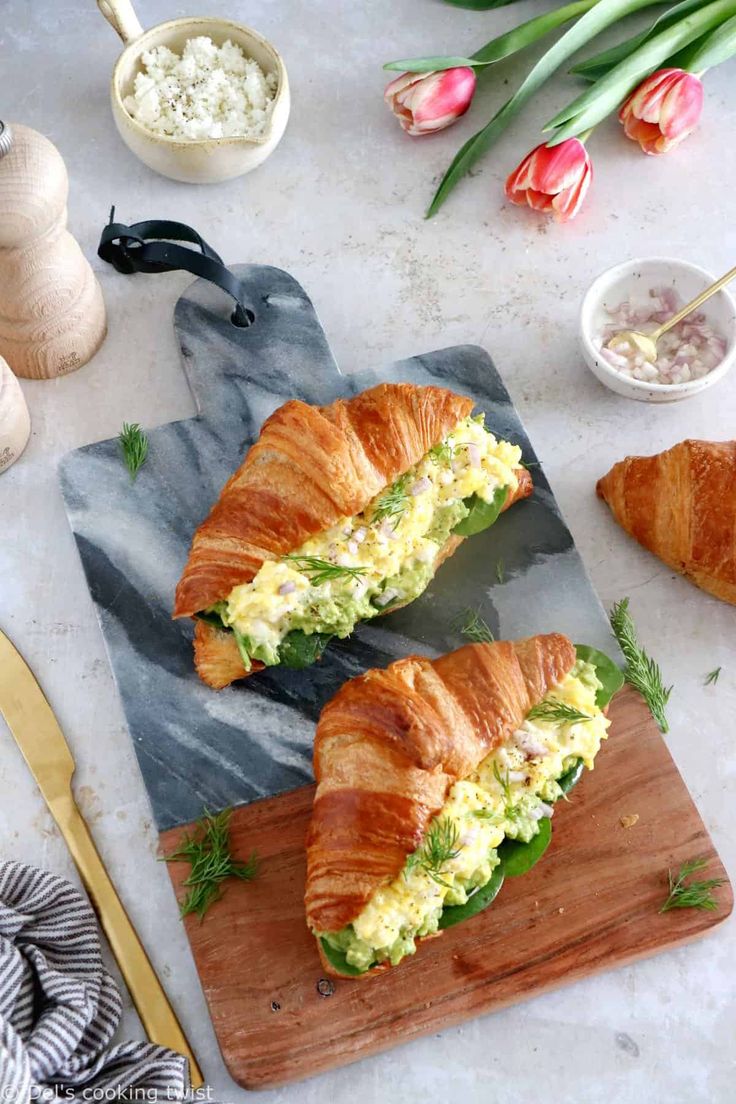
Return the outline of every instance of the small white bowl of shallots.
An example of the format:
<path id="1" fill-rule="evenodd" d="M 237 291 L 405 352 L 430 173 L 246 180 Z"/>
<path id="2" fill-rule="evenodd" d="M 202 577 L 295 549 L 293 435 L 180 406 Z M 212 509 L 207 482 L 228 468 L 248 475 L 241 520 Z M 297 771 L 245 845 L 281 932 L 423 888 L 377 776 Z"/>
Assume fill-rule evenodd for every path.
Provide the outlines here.
<path id="1" fill-rule="evenodd" d="M 649 258 L 626 261 L 605 271 L 594 280 L 583 300 L 580 319 L 580 342 L 586 362 L 599 381 L 618 394 L 641 401 L 668 402 L 684 399 L 714 385 L 725 376 L 736 358 L 736 303 L 727 290 L 722 289 L 657 341 L 657 363 L 649 364 L 635 346 L 614 352 L 606 347 L 613 335 L 624 331 L 652 332 L 716 279 L 697 265 L 673 258 Z"/>

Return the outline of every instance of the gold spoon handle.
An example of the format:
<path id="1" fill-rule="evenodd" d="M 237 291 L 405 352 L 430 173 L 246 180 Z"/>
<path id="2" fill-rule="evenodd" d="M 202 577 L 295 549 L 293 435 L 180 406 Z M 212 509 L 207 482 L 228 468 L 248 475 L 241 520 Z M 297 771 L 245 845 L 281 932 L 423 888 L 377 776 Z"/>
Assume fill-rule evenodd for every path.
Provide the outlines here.
<path id="1" fill-rule="evenodd" d="M 646 336 L 651 340 L 655 342 L 666 332 L 713 295 L 736 276 L 736 266 L 703 291 L 694 299 L 654 331 Z"/>

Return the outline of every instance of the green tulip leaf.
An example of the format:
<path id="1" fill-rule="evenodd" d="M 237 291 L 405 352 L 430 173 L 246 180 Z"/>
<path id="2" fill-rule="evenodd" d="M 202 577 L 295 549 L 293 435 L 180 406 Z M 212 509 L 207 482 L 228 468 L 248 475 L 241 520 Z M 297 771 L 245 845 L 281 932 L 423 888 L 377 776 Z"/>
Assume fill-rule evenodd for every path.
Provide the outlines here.
<path id="1" fill-rule="evenodd" d="M 545 852 L 550 844 L 552 832 L 550 818 L 545 818 L 539 821 L 539 832 L 529 842 L 507 839 L 498 847 L 498 854 L 505 877 L 515 877 L 524 874 L 536 864 Z"/>
<path id="2" fill-rule="evenodd" d="M 717 27 L 706 36 L 692 44 L 691 52 L 684 52 L 679 59 L 680 67 L 694 73 L 701 73 L 731 58 L 736 52 L 736 15 Z"/>
<path id="3" fill-rule="evenodd" d="M 508 8 L 510 3 L 516 3 L 516 0 L 445 0 L 445 3 L 449 3 L 452 8 L 465 8 L 469 11 L 489 11 L 493 8 Z"/>
<path id="4" fill-rule="evenodd" d="M 679 20 L 675 25 L 657 34 L 646 42 L 587 89 L 546 124 L 544 131 L 556 131 L 546 144 L 553 146 L 588 131 L 617 108 L 645 77 L 654 71 L 672 54 L 736 14 L 736 0 L 715 0 Z"/>
<path id="5" fill-rule="evenodd" d="M 597 80 L 626 58 L 640 46 L 652 37 L 654 33 L 673 25 L 677 20 L 702 6 L 704 0 L 682 0 L 682 2 L 669 9 L 657 18 L 647 30 L 579 63 L 571 68 L 570 72 L 592 81 Z"/>
<path id="6" fill-rule="evenodd" d="M 449 5 L 469 10 L 482 11 L 489 10 L 509 5 L 518 1 L 516 0 L 443 0 Z"/>
<path id="7" fill-rule="evenodd" d="M 425 73 L 448 70 L 453 68 L 482 66 L 490 63 L 469 58 L 449 56 L 443 57 L 439 56 L 429 57 L 402 59 L 389 62 L 383 66 L 383 70 L 416 73 Z"/>
<path id="8" fill-rule="evenodd" d="M 648 6 L 652 0 L 586 0 L 585 5 L 569 5 L 549 14 L 551 21 L 546 29 L 552 29 L 585 11 L 574 25 L 553 45 L 533 67 L 512 97 L 504 103 L 485 127 L 470 138 L 459 151 L 445 173 L 426 214 L 429 219 L 437 212 L 459 181 L 488 150 L 532 96 L 565 61 L 608 26 L 640 8 Z M 485 59 L 485 50 L 491 47 L 491 43 L 476 55 Z M 531 35 L 529 43 L 542 35 L 545 31 Z M 526 27 L 539 22 L 533 19 Z M 570 12 L 574 8 L 578 8 L 578 12 Z"/>
<path id="9" fill-rule="evenodd" d="M 439 929 L 443 930 L 472 917 L 490 905 L 497 895 L 504 881 L 504 867 L 500 864 L 495 868 L 489 881 L 473 893 L 464 905 L 446 906 L 443 910 L 439 922 Z"/>

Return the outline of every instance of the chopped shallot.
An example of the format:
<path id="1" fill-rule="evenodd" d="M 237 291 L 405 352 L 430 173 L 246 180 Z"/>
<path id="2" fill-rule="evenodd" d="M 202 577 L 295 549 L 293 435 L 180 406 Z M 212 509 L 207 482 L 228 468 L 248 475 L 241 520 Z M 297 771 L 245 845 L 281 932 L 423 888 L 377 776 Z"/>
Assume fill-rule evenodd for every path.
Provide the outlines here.
<path id="1" fill-rule="evenodd" d="M 410 494 L 415 497 L 425 492 L 431 488 L 432 484 L 428 477 L 424 476 L 417 480 L 410 489 Z"/>
<path id="2" fill-rule="evenodd" d="M 278 591 L 279 595 L 287 595 L 294 592 L 296 589 L 296 583 L 293 581 L 287 581 L 280 586 Z"/>
<path id="3" fill-rule="evenodd" d="M 546 818 L 551 818 L 553 814 L 553 807 L 543 802 L 542 802 L 531 811 L 531 815 L 534 820 L 540 820 Z"/>
<path id="4" fill-rule="evenodd" d="M 672 288 L 650 289 L 646 297 L 633 297 L 605 311 L 612 322 L 605 325 L 594 341 L 603 358 L 623 376 L 648 383 L 665 384 L 679 384 L 702 378 L 714 369 L 722 360 L 726 352 L 726 339 L 708 324 L 703 313 L 692 313 L 657 340 L 657 362 L 650 364 L 632 342 L 613 350 L 607 347 L 609 341 L 617 334 L 627 330 L 634 330 L 645 334 L 654 330 L 679 310 L 684 304 Z"/>
<path id="5" fill-rule="evenodd" d="M 399 596 L 399 591 L 394 588 L 388 588 L 381 594 L 376 596 L 373 600 L 376 605 L 383 607 L 387 605 Z"/>
<path id="6" fill-rule="evenodd" d="M 469 464 L 471 468 L 479 468 L 481 463 L 479 446 L 473 442 L 467 443 L 467 448 Z"/>
<path id="7" fill-rule="evenodd" d="M 521 730 L 515 734 L 515 741 L 518 747 L 527 755 L 533 757 L 541 757 L 547 755 L 548 749 L 546 745 L 532 734 Z"/>

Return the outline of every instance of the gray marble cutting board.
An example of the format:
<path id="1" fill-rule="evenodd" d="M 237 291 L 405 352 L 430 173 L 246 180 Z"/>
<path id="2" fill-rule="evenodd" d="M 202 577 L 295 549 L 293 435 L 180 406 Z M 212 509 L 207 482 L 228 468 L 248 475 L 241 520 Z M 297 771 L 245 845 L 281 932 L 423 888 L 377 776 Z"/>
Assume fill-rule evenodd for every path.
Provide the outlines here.
<path id="1" fill-rule="evenodd" d="M 322 705 L 348 677 L 413 652 L 436 655 L 464 643 L 452 624 L 466 606 L 479 610 L 498 637 L 514 638 L 554 629 L 610 652 L 608 624 L 540 467 L 532 466 L 534 497 L 513 507 L 489 530 L 465 542 L 421 598 L 407 608 L 359 627 L 350 639 L 330 645 L 322 661 L 306 671 L 268 670 L 217 693 L 202 684 L 194 672 L 191 649 L 192 623 L 171 620 L 174 589 L 186 559 L 192 535 L 274 408 L 293 396 L 321 405 L 382 380 L 437 384 L 474 397 L 490 430 L 521 445 L 526 462 L 537 460 L 503 383 L 486 352 L 478 346 L 457 346 L 390 364 L 374 373 L 341 376 L 308 296 L 289 274 L 269 266 L 234 266 L 255 321 L 245 330 L 232 325 L 228 298 L 204 281 L 196 281 L 176 304 L 174 323 L 198 416 L 149 430 L 150 456 L 133 484 L 114 440 L 91 444 L 66 456 L 59 471 L 66 505 L 159 830 L 192 821 L 207 807 L 214 810 L 291 789 L 310 780 L 313 727 Z"/>

